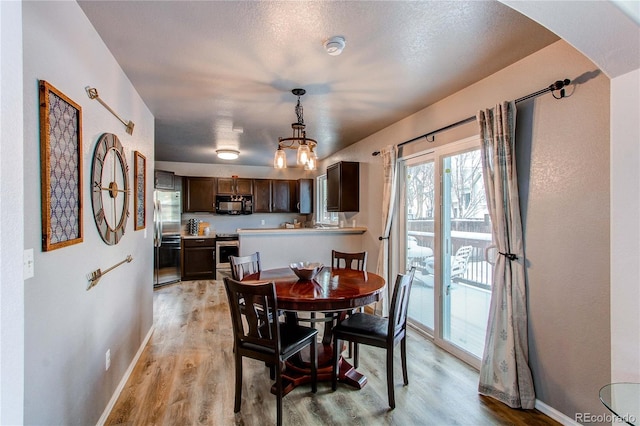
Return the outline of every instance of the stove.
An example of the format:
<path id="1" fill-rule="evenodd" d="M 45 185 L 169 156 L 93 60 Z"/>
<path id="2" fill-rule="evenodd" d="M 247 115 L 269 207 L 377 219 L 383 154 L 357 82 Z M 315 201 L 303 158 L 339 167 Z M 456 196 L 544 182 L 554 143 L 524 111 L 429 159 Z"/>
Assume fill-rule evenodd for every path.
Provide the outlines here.
<path id="1" fill-rule="evenodd" d="M 236 233 L 220 233 L 216 234 L 216 240 L 221 241 L 236 241 L 239 239 L 239 235 Z"/>
<path id="2" fill-rule="evenodd" d="M 222 279 L 226 276 L 231 277 L 231 266 L 229 260 L 229 256 L 239 256 L 239 238 L 237 233 L 220 233 L 216 235 L 216 279 L 218 280 Z"/>

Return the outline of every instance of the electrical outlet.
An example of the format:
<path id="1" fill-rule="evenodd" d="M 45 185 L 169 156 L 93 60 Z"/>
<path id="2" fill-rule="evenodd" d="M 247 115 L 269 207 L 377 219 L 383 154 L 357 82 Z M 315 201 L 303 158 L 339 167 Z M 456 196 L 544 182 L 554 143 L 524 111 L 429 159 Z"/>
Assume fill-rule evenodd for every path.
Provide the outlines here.
<path id="1" fill-rule="evenodd" d="M 261 221 L 261 225 L 265 225 L 265 221 L 263 218 Z"/>
<path id="2" fill-rule="evenodd" d="M 23 279 L 27 279 L 34 276 L 34 253 L 33 249 L 25 249 L 23 253 Z"/>
<path id="3" fill-rule="evenodd" d="M 110 367 L 111 361 L 110 350 L 109 348 L 106 352 L 105 357 L 105 371 L 107 371 Z"/>

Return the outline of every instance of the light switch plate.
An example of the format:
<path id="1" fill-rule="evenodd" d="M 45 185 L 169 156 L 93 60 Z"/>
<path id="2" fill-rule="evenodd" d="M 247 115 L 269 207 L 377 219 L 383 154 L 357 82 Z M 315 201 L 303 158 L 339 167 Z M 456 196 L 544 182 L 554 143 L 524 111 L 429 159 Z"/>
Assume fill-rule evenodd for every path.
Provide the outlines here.
<path id="1" fill-rule="evenodd" d="M 25 249 L 23 255 L 23 278 L 26 279 L 34 277 L 34 253 L 33 249 Z"/>

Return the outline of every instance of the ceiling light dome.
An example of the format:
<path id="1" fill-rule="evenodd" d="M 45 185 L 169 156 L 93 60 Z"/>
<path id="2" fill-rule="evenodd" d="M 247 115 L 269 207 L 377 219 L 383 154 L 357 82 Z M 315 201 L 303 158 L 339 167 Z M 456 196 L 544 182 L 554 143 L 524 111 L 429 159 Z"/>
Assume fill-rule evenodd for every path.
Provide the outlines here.
<path id="1" fill-rule="evenodd" d="M 339 36 L 335 36 L 328 39 L 324 42 L 324 47 L 326 51 L 329 55 L 334 56 L 340 55 L 345 47 L 346 43 L 344 37 Z"/>
<path id="2" fill-rule="evenodd" d="M 218 149 L 220 150 L 216 150 L 216 153 L 219 158 L 225 160 L 234 160 L 238 158 L 239 156 L 239 151 L 235 150 L 227 149 Z"/>

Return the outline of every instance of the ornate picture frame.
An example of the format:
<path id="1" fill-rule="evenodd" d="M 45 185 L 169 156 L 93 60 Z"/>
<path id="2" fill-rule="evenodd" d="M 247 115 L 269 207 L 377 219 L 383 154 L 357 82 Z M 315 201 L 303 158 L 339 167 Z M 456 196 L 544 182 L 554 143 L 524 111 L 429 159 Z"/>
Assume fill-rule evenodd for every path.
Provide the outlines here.
<path id="1" fill-rule="evenodd" d="M 49 251 L 83 242 L 83 199 L 82 112 L 81 107 L 46 81 L 40 79 L 39 86 L 41 181 L 42 237 L 42 251 Z"/>
<path id="2" fill-rule="evenodd" d="M 146 209 L 145 205 L 146 191 L 146 157 L 138 151 L 134 151 L 134 211 L 135 217 L 134 226 L 134 230 L 140 230 L 146 228 Z"/>

